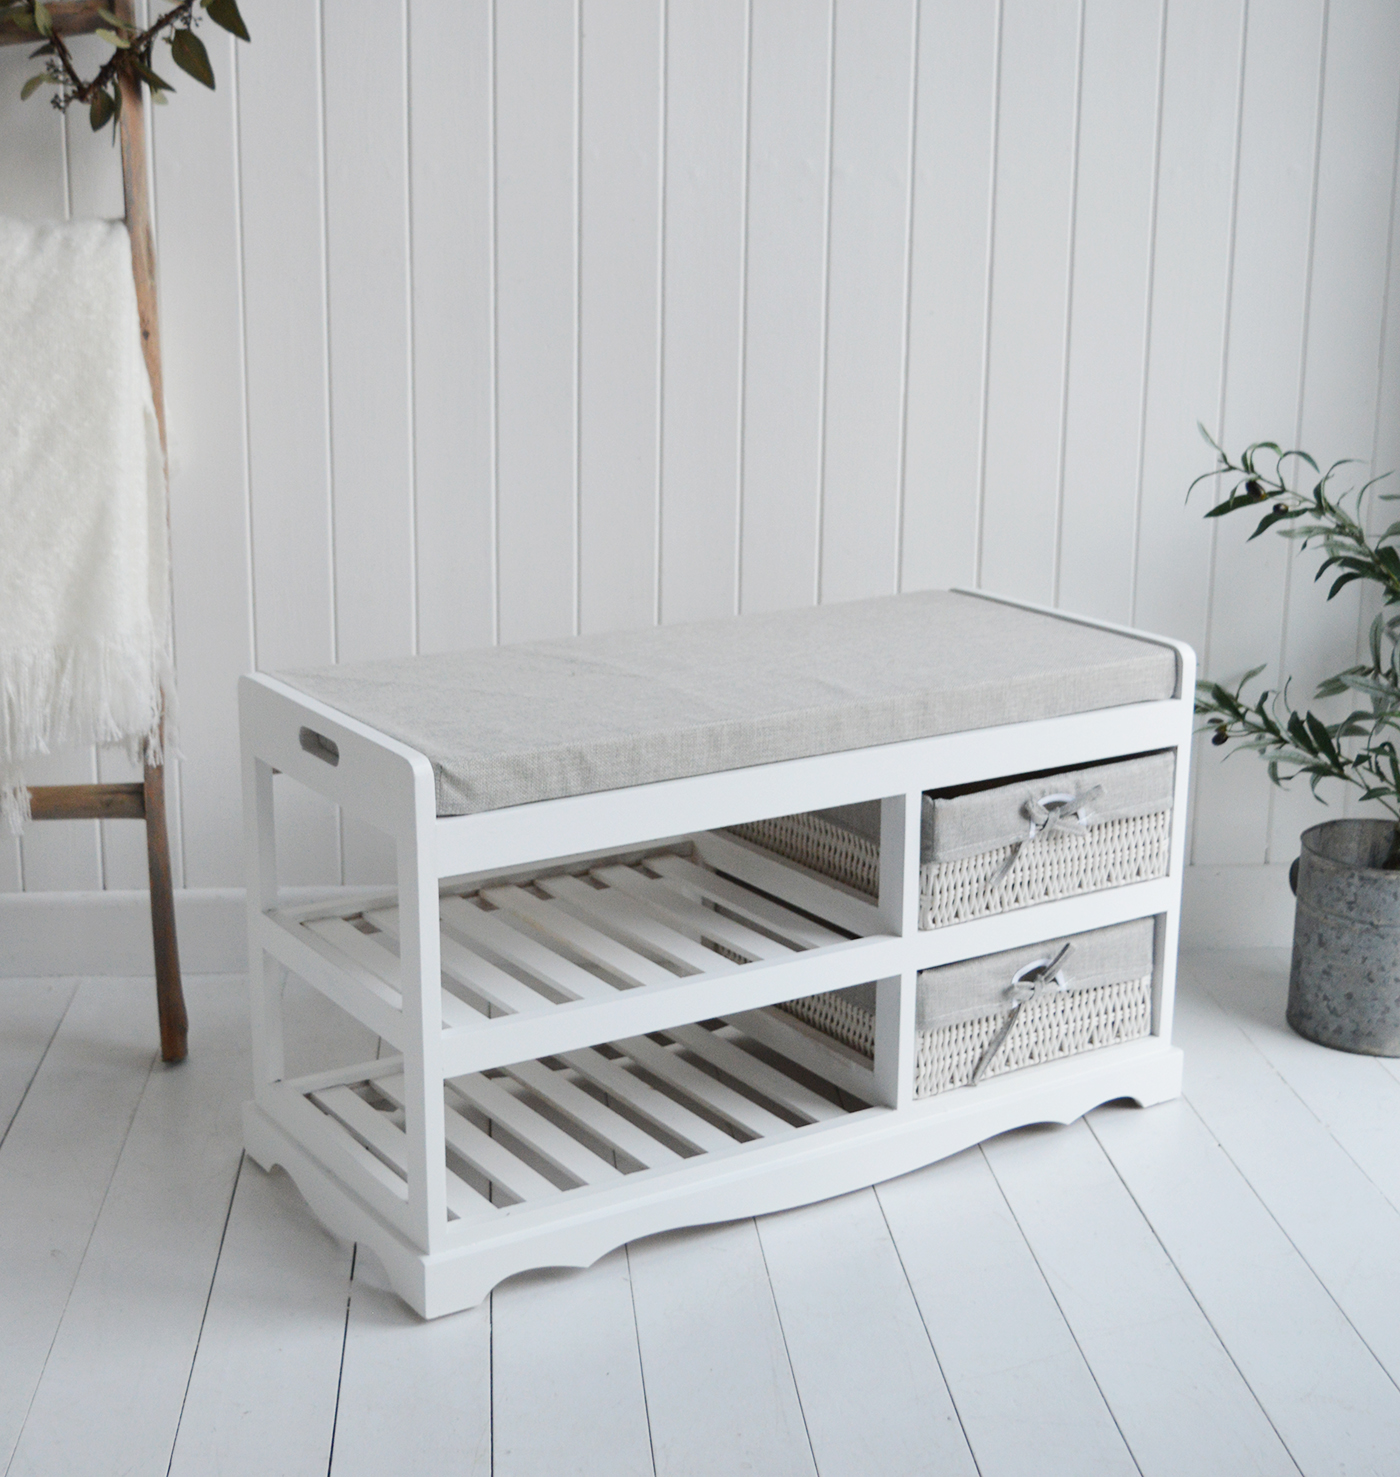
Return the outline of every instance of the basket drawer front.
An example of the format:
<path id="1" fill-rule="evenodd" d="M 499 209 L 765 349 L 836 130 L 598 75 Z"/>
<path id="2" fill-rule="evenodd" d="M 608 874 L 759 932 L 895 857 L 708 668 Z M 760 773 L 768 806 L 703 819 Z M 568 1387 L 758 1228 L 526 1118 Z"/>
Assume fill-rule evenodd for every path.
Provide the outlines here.
<path id="1" fill-rule="evenodd" d="M 1175 755 L 1168 750 L 1117 761 L 925 795 L 923 806 L 920 887 L 920 927 L 927 929 L 1083 893 L 1164 876 L 1168 869 Z M 879 803 L 871 803 L 772 819 L 734 828 L 736 834 L 871 896 L 878 890 Z"/>
<path id="2" fill-rule="evenodd" d="M 1001 1073 L 1144 1037 L 1151 1032 L 1154 973 L 1154 920 L 1148 918 L 924 971 L 919 975 L 916 1014 L 915 1096 L 924 1097 Z M 875 1029 L 875 986 L 870 984 L 787 1002 L 780 1008 L 869 1057 L 873 1057 Z M 1066 944 L 1071 946 L 1051 978 L 1037 985 L 1035 970 L 1054 961 Z"/>
<path id="3" fill-rule="evenodd" d="M 989 786 L 964 793 L 926 796 L 923 864 L 921 870 L 921 927 L 930 928 L 1069 896 L 1163 876 L 1168 867 L 1175 756 L 1167 751 Z"/>

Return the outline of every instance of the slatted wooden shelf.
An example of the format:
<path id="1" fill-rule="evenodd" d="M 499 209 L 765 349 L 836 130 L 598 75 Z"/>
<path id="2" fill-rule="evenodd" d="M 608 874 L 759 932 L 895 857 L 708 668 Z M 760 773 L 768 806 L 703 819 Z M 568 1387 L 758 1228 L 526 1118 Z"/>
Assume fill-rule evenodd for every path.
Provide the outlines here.
<path id="1" fill-rule="evenodd" d="M 444 892 L 440 900 L 441 1000 L 444 1061 L 449 1074 L 508 1061 L 509 1037 L 557 1015 L 563 1028 L 547 1041 L 531 1035 L 531 1052 L 589 1045 L 621 1029 L 633 1034 L 701 1016 L 723 1016 L 757 1001 L 727 1002 L 714 986 L 742 976 L 756 968 L 769 972 L 772 1000 L 809 991 L 813 961 L 858 947 L 856 932 L 715 871 L 697 856 L 670 849 L 625 864 L 602 862 L 580 872 Z M 399 1050 L 406 1040 L 399 975 L 400 916 L 391 898 L 369 904 L 289 910 L 268 914 L 265 941 L 291 970 L 308 978 Z M 802 903 L 839 912 L 846 899 L 838 888 L 813 887 L 802 877 Z M 636 1001 L 650 992 L 658 1001 L 650 1016 L 637 1013 Z M 801 980 L 787 967 L 801 961 Z M 703 988 L 703 1009 L 694 1005 Z"/>
<path id="2" fill-rule="evenodd" d="M 638 1176 L 682 1173 L 705 1161 L 778 1141 L 809 1128 L 846 1120 L 869 1107 L 730 1025 L 715 1020 L 452 1078 L 444 1084 L 446 1159 L 444 1166 L 448 1218 L 461 1230 L 498 1219 L 518 1206 L 533 1210 L 615 1187 Z M 409 1155 L 404 1123 L 406 1098 L 401 1059 L 392 1058 L 282 1083 L 276 1098 L 284 1111 L 291 1103 L 300 1126 L 315 1121 L 313 1149 L 328 1167 L 350 1180 L 363 1199 L 394 1222 L 408 1198 Z"/>

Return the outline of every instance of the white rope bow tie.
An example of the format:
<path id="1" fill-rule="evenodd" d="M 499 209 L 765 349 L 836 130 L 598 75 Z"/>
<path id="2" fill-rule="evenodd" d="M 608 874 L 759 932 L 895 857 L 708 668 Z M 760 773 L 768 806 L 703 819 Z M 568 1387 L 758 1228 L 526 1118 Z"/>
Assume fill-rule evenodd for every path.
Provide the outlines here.
<path id="1" fill-rule="evenodd" d="M 1029 798 L 1022 809 L 1029 822 L 1027 834 L 1014 843 L 1008 856 L 987 884 L 987 890 L 995 889 L 1009 873 L 1027 842 L 1053 834 L 1087 834 L 1089 824 L 1094 818 L 1085 807 L 1103 794 L 1102 786 L 1097 785 L 1081 795 L 1047 795 L 1040 798 Z"/>
<path id="2" fill-rule="evenodd" d="M 1059 973 L 1060 966 L 1073 947 L 1073 941 L 1066 941 L 1054 957 L 1031 966 L 1014 978 L 1008 988 L 1007 994 L 1014 1003 L 1010 1014 L 977 1063 L 970 1078 L 970 1085 L 977 1085 L 996 1060 L 1027 1004 L 1051 991 L 1064 991 L 1068 987 Z"/>

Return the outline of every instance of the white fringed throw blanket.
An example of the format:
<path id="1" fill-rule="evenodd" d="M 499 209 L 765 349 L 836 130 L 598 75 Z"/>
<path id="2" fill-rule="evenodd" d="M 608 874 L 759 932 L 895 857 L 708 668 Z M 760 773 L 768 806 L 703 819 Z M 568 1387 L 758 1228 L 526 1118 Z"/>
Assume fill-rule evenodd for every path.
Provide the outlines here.
<path id="1" fill-rule="evenodd" d="M 0 219 L 0 809 L 16 833 L 30 809 L 21 769 L 27 758 L 69 745 L 123 743 L 159 763 L 162 707 L 173 699 L 165 480 L 150 385 L 143 358 L 128 236 L 122 222 L 36 224 Z"/>

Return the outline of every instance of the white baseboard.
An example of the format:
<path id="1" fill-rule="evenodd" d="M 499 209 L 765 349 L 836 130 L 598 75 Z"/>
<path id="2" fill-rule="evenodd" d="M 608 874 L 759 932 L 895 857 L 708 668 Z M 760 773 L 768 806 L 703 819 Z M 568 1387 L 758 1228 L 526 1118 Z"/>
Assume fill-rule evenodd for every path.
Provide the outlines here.
<path id="1" fill-rule="evenodd" d="M 148 897 L 144 891 L 0 894 L 0 977 L 97 975 L 130 976 L 153 972 Z M 1287 882 L 1287 866 L 1196 866 L 1187 869 L 1184 885 L 1182 945 L 1187 948 L 1289 946 L 1292 937 L 1293 901 Z M 189 974 L 240 973 L 246 968 L 245 898 L 241 889 L 198 889 L 176 893 L 177 927 L 182 967 Z M 325 890 L 291 889 L 289 896 L 313 896 Z"/>
<path id="2" fill-rule="evenodd" d="M 154 973 L 148 893 L 142 891 L 0 893 L 0 977 L 57 976 L 136 976 Z M 243 889 L 185 889 L 176 892 L 176 924 L 182 972 L 189 974 L 243 973 L 246 968 L 246 921 Z M 286 889 L 287 900 L 324 895 L 327 889 Z"/>

